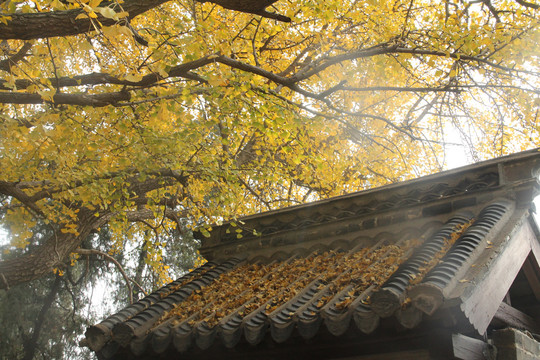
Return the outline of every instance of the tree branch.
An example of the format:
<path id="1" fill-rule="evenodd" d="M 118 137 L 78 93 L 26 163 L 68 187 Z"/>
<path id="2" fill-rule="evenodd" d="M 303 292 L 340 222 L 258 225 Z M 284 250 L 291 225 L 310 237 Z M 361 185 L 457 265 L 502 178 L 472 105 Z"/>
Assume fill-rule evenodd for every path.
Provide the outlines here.
<path id="1" fill-rule="evenodd" d="M 264 9 L 278 0 L 263 0 L 249 1 L 227 0 L 210 0 L 208 1 L 219 5 L 227 9 L 234 10 L 242 12 L 254 14 L 284 22 L 289 22 L 292 20 L 290 18 L 279 14 L 269 12 Z M 207 2 L 207 0 L 195 0 L 202 3 Z"/>
<path id="2" fill-rule="evenodd" d="M 109 84 L 139 87 L 147 87 L 165 78 L 156 73 L 147 74 L 139 81 L 132 81 L 121 79 L 106 73 L 91 73 L 88 74 L 70 77 L 50 78 L 46 79 L 54 88 L 63 87 L 98 85 Z M 202 58 L 172 67 L 169 71 L 167 78 L 176 77 L 183 77 L 187 79 L 199 81 L 205 80 L 190 72 L 190 71 L 214 62 L 213 56 L 206 56 Z M 36 83 L 34 81 L 25 79 L 15 80 L 15 85 L 18 90 L 23 90 Z M 0 80 L 0 90 L 11 90 L 11 88 L 5 80 Z"/>
<path id="3" fill-rule="evenodd" d="M 409 92 L 460 92 L 460 90 L 455 87 L 451 88 L 447 86 L 433 87 L 417 87 L 411 86 L 412 87 L 393 86 L 382 86 L 360 87 L 351 87 L 345 86 L 336 90 L 355 92 L 369 92 L 386 91 Z"/>
<path id="4" fill-rule="evenodd" d="M 314 61 L 307 67 L 303 68 L 289 79 L 294 83 L 307 79 L 319 73 L 329 67 L 345 61 L 368 57 L 393 53 L 398 49 L 398 44 L 392 44 L 383 43 L 368 48 L 364 48 L 339 55 L 323 57 Z"/>
<path id="5" fill-rule="evenodd" d="M 41 200 L 48 198 L 55 194 L 65 191 L 72 190 L 90 183 L 94 181 L 112 179 L 124 175 L 134 175 L 126 180 L 131 184 L 130 191 L 137 194 L 140 198 L 132 199 L 137 205 L 143 205 L 148 203 L 148 199 L 140 196 L 149 191 L 169 186 L 177 182 L 185 186 L 186 184 L 187 176 L 178 171 L 164 168 L 153 171 L 143 172 L 148 175 L 166 179 L 161 183 L 152 178 L 144 182 L 137 181 L 137 176 L 142 173 L 139 169 L 131 168 L 121 172 L 112 172 L 88 179 L 76 181 L 68 186 L 57 185 L 48 180 L 32 182 L 4 182 L 0 181 L 0 194 L 12 197 L 18 200 L 24 206 L 44 217 L 36 203 Z M 178 201 L 175 199 L 167 198 L 155 205 L 165 205 L 172 206 L 171 201 Z M 30 190 L 36 188 L 41 189 L 33 194 L 29 195 L 23 190 Z M 4 210 L 15 207 L 11 204 L 8 206 L 0 206 L 0 209 Z"/>
<path id="6" fill-rule="evenodd" d="M 128 288 L 129 299 L 129 303 L 133 305 L 133 291 L 132 287 L 130 283 L 131 279 L 128 277 L 120 263 L 113 257 L 106 253 L 96 249 L 86 249 L 78 248 L 74 251 L 82 255 L 96 255 L 101 256 L 114 264 L 123 277 L 125 281 Z"/>
<path id="7" fill-rule="evenodd" d="M 500 23 L 501 21 L 499 14 L 499 11 L 496 9 L 495 8 L 491 2 L 491 0 L 481 0 L 482 3 L 484 3 L 490 12 L 495 18 L 496 19 L 496 23 Z"/>
<path id="8" fill-rule="evenodd" d="M 71 77 L 50 78 L 46 80 L 54 87 L 58 88 L 74 86 L 82 86 L 110 84 L 137 87 L 152 87 L 164 79 L 178 77 L 205 82 L 201 77 L 191 71 L 213 63 L 219 63 L 246 72 L 261 76 L 279 85 L 287 87 L 304 96 L 318 100 L 322 100 L 333 92 L 342 90 L 351 91 L 367 91 L 386 90 L 426 92 L 431 91 L 458 91 L 447 87 L 437 88 L 428 87 L 420 88 L 386 87 L 361 88 L 347 87 L 342 83 L 319 94 L 309 92 L 301 88 L 298 83 L 320 73 L 328 67 L 350 60 L 380 55 L 399 54 L 430 55 L 480 63 L 508 72 L 524 73 L 534 75 L 540 75 L 531 71 L 509 68 L 480 57 L 432 50 L 406 48 L 400 47 L 396 44 L 381 44 L 376 46 L 330 57 L 321 58 L 302 69 L 291 77 L 285 77 L 257 66 L 222 55 L 214 54 L 176 66 L 170 69 L 166 77 L 153 73 L 145 75 L 141 80 L 136 82 L 123 79 L 104 73 L 94 73 Z M 130 98 L 129 87 L 125 91 L 101 94 L 55 94 L 52 101 L 56 104 L 62 104 L 99 107 L 108 105 L 119 106 L 125 106 Z M 33 104 L 41 104 L 47 102 L 38 94 L 30 94 L 15 92 L 0 92 L 0 103 Z M 24 89 L 33 84 L 31 80 L 22 79 L 15 81 L 16 89 Z M 0 80 L 0 89 L 6 90 L 11 89 L 7 82 Z"/>
<path id="9" fill-rule="evenodd" d="M 6 24 L 0 22 L 0 39 L 16 39 L 25 40 L 75 35 L 84 33 L 95 30 L 94 26 L 89 18 L 82 18 L 76 19 L 78 15 L 85 14 L 84 9 L 74 9 L 72 10 L 47 12 L 39 13 L 4 13 L 0 15 L 10 18 Z M 137 16 L 146 12 L 171 0 L 127 0 L 122 4 L 122 8 L 129 13 L 127 19 L 131 20 Z M 97 20 L 104 26 L 111 26 L 118 22 L 113 19 L 104 17 L 97 12 Z M 114 3 L 113 2 L 102 4 L 103 7 Z"/>
<path id="10" fill-rule="evenodd" d="M 42 211 L 31 199 L 23 190 L 17 188 L 15 184 L 6 182 L 4 181 L 0 181 L 0 194 L 4 194 L 4 195 L 12 197 L 16 199 L 26 207 L 33 212 L 42 217 L 46 217 Z"/>
<path id="11" fill-rule="evenodd" d="M 30 42 L 25 42 L 18 52 L 8 58 L 4 60 L 0 61 L 0 70 L 7 71 L 5 72 L 9 72 L 11 71 L 11 67 L 15 65 L 21 60 L 25 57 L 28 51 L 32 47 L 32 43 Z M 2 81 L 0 81 L 1 85 Z"/>
<path id="12" fill-rule="evenodd" d="M 292 86 L 294 82 L 287 78 L 280 76 L 256 66 L 239 61 L 226 56 L 213 54 L 199 59 L 175 66 L 169 70 L 167 78 L 177 77 L 181 77 L 203 81 L 204 79 L 197 77 L 191 71 L 212 63 L 221 63 L 233 68 L 259 75 L 279 84 Z M 146 75 L 138 82 L 123 80 L 105 73 L 92 73 L 89 74 L 71 77 L 49 78 L 47 80 L 53 87 L 61 87 L 110 84 L 140 87 L 148 87 L 166 78 L 154 73 Z M 10 93 L 0 92 L 0 102 L 28 104 L 29 103 L 43 103 L 43 99 L 37 94 Z M 71 98 L 59 98 L 55 103 L 63 103 L 66 101 L 70 101 L 76 105 L 90 103 L 92 98 L 86 99 L 82 99 L 82 94 L 61 94 L 71 96 Z M 15 82 L 16 88 L 20 90 L 25 89 L 34 84 L 34 81 L 21 79 Z M 103 103 L 107 98 L 115 97 L 119 97 L 121 93 L 111 93 L 99 98 L 93 101 L 99 104 Z M 0 90 L 11 90 L 6 81 L 0 80 Z M 10 94 L 17 94 L 10 98 Z M 83 95 L 88 97 L 97 95 Z"/>
<path id="13" fill-rule="evenodd" d="M 0 39 L 14 39 L 25 40 L 55 37 L 62 37 L 86 33 L 95 30 L 95 24 L 100 23 L 104 26 L 110 26 L 119 22 L 101 15 L 100 13 L 96 13 L 97 17 L 93 21 L 89 17 L 77 18 L 81 14 L 87 14 L 83 8 L 70 10 L 35 13 L 0 13 L 0 15 L 8 18 L 7 24 L 0 22 Z M 208 0 L 228 9 L 254 14 L 284 22 L 290 22 L 291 18 L 266 11 L 265 8 L 277 0 L 264 1 L 256 0 L 241 1 L 229 0 Z M 130 20 L 171 0 L 127 0 L 122 3 L 122 9 L 130 14 L 125 19 Z M 100 4 L 104 7 L 109 6 L 114 7 L 115 2 Z M 207 2 L 204 0 L 195 0 L 199 2 Z"/>
<path id="14" fill-rule="evenodd" d="M 151 209 L 142 209 L 135 211 L 130 211 L 126 213 L 126 217 L 128 221 L 133 222 L 142 222 L 146 220 L 151 220 L 157 217 Z M 171 209 L 166 208 L 164 212 L 164 216 L 176 222 L 180 216 L 185 216 L 188 211 L 183 211 L 177 212 Z"/>
<path id="15" fill-rule="evenodd" d="M 25 104 L 42 104 L 47 103 L 67 105 L 89 106 L 100 107 L 111 105 L 115 105 L 120 102 L 125 101 L 129 101 L 131 97 L 130 93 L 126 91 L 108 93 L 94 94 L 87 94 L 77 93 L 73 94 L 61 93 L 52 94 L 52 101 L 44 99 L 41 94 L 33 93 L 25 93 L 0 91 L 0 103 Z"/>
<path id="16" fill-rule="evenodd" d="M 485 58 L 482 58 L 475 56 L 459 54 L 460 53 L 448 53 L 440 51 L 434 50 L 421 49 L 401 48 L 395 48 L 395 53 L 419 55 L 429 55 L 441 57 L 447 57 L 459 60 L 471 61 L 473 62 L 482 63 L 491 67 L 495 68 L 511 73 L 523 73 L 538 76 L 540 76 L 540 73 L 535 72 L 531 71 L 506 67 L 496 63 L 492 62 Z"/>

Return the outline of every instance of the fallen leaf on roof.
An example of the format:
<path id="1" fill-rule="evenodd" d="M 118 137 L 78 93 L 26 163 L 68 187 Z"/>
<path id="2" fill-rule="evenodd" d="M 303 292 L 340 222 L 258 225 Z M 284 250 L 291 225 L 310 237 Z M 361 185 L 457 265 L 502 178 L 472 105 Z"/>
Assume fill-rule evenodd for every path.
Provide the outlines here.
<path id="1" fill-rule="evenodd" d="M 209 328 L 216 326 L 222 320 L 235 312 L 242 318 L 257 310 L 268 316 L 272 316 L 274 311 L 304 291 L 308 285 L 312 284 L 316 294 L 324 291 L 324 295 L 312 302 L 318 310 L 323 307 L 348 286 L 353 286 L 342 300 L 335 303 L 335 309 L 343 310 L 350 306 L 357 297 L 362 295 L 368 288 L 380 286 L 391 276 L 406 259 L 413 249 L 421 244 L 421 240 L 413 238 L 391 244 L 383 244 L 370 248 L 361 248 L 354 252 L 336 251 L 329 251 L 322 253 L 314 253 L 304 258 L 291 258 L 285 261 L 272 263 L 267 265 L 253 264 L 244 264 L 222 274 L 206 286 L 194 292 L 160 319 L 155 327 L 173 316 L 176 327 L 189 320 L 189 326 L 204 320 Z M 191 278 L 167 292 L 166 296 L 179 289 L 196 278 L 200 278 L 204 272 Z M 369 292 L 366 298 L 360 301 L 365 304 L 369 304 Z M 416 273 L 415 277 L 421 280 L 424 275 Z M 286 315 L 293 316 L 294 312 L 287 311 Z M 426 266 L 425 272 L 433 266 Z M 445 254 L 441 254 L 436 260 L 437 261 Z M 451 237 L 460 237 L 455 234 Z M 310 314 L 316 315 L 312 310 Z"/>

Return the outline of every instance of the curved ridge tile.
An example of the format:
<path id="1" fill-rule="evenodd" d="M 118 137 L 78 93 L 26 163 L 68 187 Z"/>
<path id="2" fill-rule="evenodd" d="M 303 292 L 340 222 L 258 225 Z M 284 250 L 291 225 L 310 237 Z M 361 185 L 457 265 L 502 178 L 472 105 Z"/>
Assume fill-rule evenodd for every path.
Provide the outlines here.
<path id="1" fill-rule="evenodd" d="M 265 298 L 261 293 L 267 292 L 266 285 L 273 282 L 269 278 L 276 275 L 278 278 L 281 271 L 286 271 L 288 265 L 298 257 L 294 255 L 288 259 L 280 263 L 273 262 L 253 272 L 251 276 L 261 276 L 253 282 L 248 282 L 244 281 L 244 290 L 238 294 L 223 300 L 219 307 L 215 307 L 213 314 L 207 316 L 209 327 L 216 327 L 217 333 L 227 347 L 232 347 L 238 342 L 243 331 L 242 327 L 243 325 L 244 317 L 250 314 L 254 305 L 255 311 L 259 310 L 261 305 L 259 302 Z M 268 305 L 272 299 L 266 299 L 263 304 Z"/>
<path id="2" fill-rule="evenodd" d="M 317 333 L 323 320 L 320 314 L 319 309 L 312 305 L 311 305 L 304 311 L 299 315 L 296 322 L 296 326 L 299 333 L 301 337 L 307 340 L 313 338 Z"/>
<path id="3" fill-rule="evenodd" d="M 164 353 L 169 346 L 172 340 L 172 333 L 171 329 L 172 323 L 172 318 L 164 323 L 161 324 L 148 335 L 152 334 L 151 335 L 151 341 L 152 349 L 158 354 Z M 136 340 L 132 340 L 130 344 L 132 346 Z"/>
<path id="4" fill-rule="evenodd" d="M 426 314 L 431 315 L 441 306 L 444 301 L 444 297 L 456 284 L 458 275 L 477 257 L 482 250 L 481 244 L 486 243 L 489 234 L 493 235 L 503 224 L 510 214 L 514 204 L 506 200 L 499 200 L 487 206 L 482 210 L 473 224 L 469 226 L 443 258 L 424 278 L 421 284 L 414 286 L 409 293 L 415 307 L 419 309 Z"/>
<path id="5" fill-rule="evenodd" d="M 106 344 L 100 351 L 100 353 L 105 359 L 109 359 L 114 357 L 120 348 L 120 346 L 117 342 L 111 341 Z"/>
<path id="6" fill-rule="evenodd" d="M 275 314 L 274 323 L 274 335 L 281 341 L 289 335 L 293 328 L 290 327 L 292 323 L 291 319 L 283 313 L 278 317 L 279 313 L 278 309 L 283 309 L 287 307 L 290 300 L 295 298 L 296 291 L 303 292 L 299 288 L 304 289 L 318 277 L 318 274 L 314 275 L 317 271 L 317 267 L 323 263 L 338 256 L 337 253 L 329 253 L 316 257 L 316 250 L 310 257 L 314 260 L 310 268 L 304 269 L 302 273 L 295 277 L 293 281 L 286 286 L 279 289 L 277 294 L 272 294 L 273 296 L 261 305 L 258 309 L 251 313 L 243 320 L 244 334 L 247 341 L 252 344 L 256 344 L 262 340 L 264 333 L 270 324 L 269 314 Z M 279 320 L 282 325 L 277 325 Z"/>
<path id="7" fill-rule="evenodd" d="M 410 305 L 403 308 L 396 309 L 395 316 L 398 321 L 404 328 L 408 329 L 412 329 L 419 325 L 422 320 L 423 314 L 420 310 L 413 306 Z"/>
<path id="8" fill-rule="evenodd" d="M 312 298 L 296 310 L 294 317 L 299 334 L 305 339 L 309 339 L 315 336 L 322 322 L 321 310 L 324 305 L 324 298 L 330 294 L 330 283 L 323 286 L 323 282 L 319 285 L 317 285 L 316 292 Z"/>
<path id="9" fill-rule="evenodd" d="M 269 302 L 267 302 L 251 313 L 244 318 L 242 324 L 244 331 L 244 336 L 248 343 L 255 345 L 259 344 L 263 339 L 268 326 L 267 316 L 265 314 L 265 308 Z"/>
<path id="10" fill-rule="evenodd" d="M 465 226 L 473 217 L 472 212 L 463 212 L 452 217 L 433 235 L 418 248 L 414 251 L 413 255 L 400 266 L 396 271 L 371 297 L 371 309 L 381 317 L 389 317 L 402 305 L 406 298 L 406 290 L 412 281 L 421 276 L 422 268 L 426 266 L 435 255 L 442 250 L 456 231 L 461 227 Z"/>
<path id="11" fill-rule="evenodd" d="M 184 352 L 188 350 L 192 346 L 193 330 L 191 326 L 187 322 L 183 322 L 183 323 L 176 326 L 172 328 L 172 341 L 175 349 L 179 352 Z"/>
<path id="12" fill-rule="evenodd" d="M 312 211 L 301 211 L 297 214 L 291 213 L 286 213 L 270 218 L 262 218 L 255 220 L 253 226 L 259 229 L 262 234 L 269 234 L 280 231 L 299 229 L 317 224 L 331 223 L 337 220 L 353 219 L 353 218 L 377 212 L 406 208 L 453 196 L 485 190 L 499 185 L 499 175 L 497 171 L 492 171 L 464 178 L 456 184 L 443 181 L 426 184 L 420 187 L 398 192 L 389 191 L 392 195 L 382 197 L 378 196 L 365 198 L 361 197 L 348 199 L 352 204 L 347 207 L 338 205 L 309 209 Z M 235 234 L 222 234 L 222 241 L 235 240 Z"/>

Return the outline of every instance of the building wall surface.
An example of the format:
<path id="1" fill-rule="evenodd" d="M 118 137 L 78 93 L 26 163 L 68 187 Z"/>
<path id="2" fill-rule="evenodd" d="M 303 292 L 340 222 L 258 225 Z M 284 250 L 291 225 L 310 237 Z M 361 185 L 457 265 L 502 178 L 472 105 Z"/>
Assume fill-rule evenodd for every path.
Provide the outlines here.
<path id="1" fill-rule="evenodd" d="M 508 328 L 508 329 L 499 330 L 494 332 L 493 335 L 494 344 L 497 349 L 497 360 L 536 360 L 540 359 L 540 342 L 536 341 L 532 335 L 515 329 Z"/>

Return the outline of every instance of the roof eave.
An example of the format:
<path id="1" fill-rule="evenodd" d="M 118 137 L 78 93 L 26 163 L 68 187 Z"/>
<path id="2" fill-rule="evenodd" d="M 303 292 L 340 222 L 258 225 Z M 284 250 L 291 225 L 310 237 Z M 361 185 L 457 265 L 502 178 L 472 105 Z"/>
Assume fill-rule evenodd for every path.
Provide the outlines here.
<path id="1" fill-rule="evenodd" d="M 241 219 L 242 237 L 241 241 L 235 238 L 237 227 L 233 227 L 229 224 L 214 227 L 209 238 L 197 232 L 194 236 L 202 241 L 201 253 L 209 259 L 214 259 L 229 248 L 228 254 L 238 254 L 243 245 L 255 241 L 259 243 L 262 239 L 289 232 L 320 232 L 337 222 L 343 222 L 343 218 L 336 220 L 317 221 L 315 224 L 301 223 L 294 226 L 283 226 L 299 219 L 330 218 L 336 213 L 336 209 L 360 208 L 367 204 L 393 201 L 404 197 L 411 192 L 425 190 L 438 184 L 447 188 L 457 187 L 467 178 L 482 182 L 483 177 L 495 177 L 496 186 L 473 191 L 477 194 L 490 190 L 510 194 L 517 202 L 518 207 L 529 207 L 532 200 L 538 193 L 538 175 L 540 167 L 540 149 L 535 149 L 427 176 L 420 178 L 310 203 L 248 216 Z M 461 199 L 460 207 L 467 206 L 467 198 L 471 198 L 472 191 L 465 190 L 460 193 L 431 198 L 430 204 L 441 204 L 441 212 L 445 212 L 444 202 L 450 203 L 449 199 Z M 424 206 L 428 203 L 414 203 L 401 206 L 393 210 L 405 211 L 415 206 Z M 455 210 L 453 203 L 447 211 Z M 354 213 L 350 219 L 359 218 Z M 487 198 L 481 201 L 491 201 Z"/>

